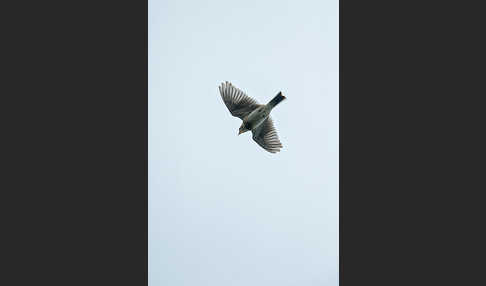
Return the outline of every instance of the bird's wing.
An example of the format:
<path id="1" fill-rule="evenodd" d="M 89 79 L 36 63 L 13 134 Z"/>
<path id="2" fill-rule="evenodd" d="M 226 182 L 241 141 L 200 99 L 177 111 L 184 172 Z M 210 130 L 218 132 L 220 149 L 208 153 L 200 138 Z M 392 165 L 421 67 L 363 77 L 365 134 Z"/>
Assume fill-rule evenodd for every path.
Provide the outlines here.
<path id="1" fill-rule="evenodd" d="M 243 120 L 244 117 L 248 115 L 252 111 L 259 106 L 258 102 L 252 98 L 246 95 L 245 93 L 228 82 L 224 82 L 219 88 L 220 93 L 223 100 L 232 115 L 239 118 Z"/>
<path id="2" fill-rule="evenodd" d="M 283 147 L 279 139 L 275 128 L 272 120 L 270 116 L 256 128 L 252 130 L 253 134 L 253 138 L 255 142 L 256 142 L 263 148 L 269 152 L 274 153 L 279 152 L 281 147 Z"/>

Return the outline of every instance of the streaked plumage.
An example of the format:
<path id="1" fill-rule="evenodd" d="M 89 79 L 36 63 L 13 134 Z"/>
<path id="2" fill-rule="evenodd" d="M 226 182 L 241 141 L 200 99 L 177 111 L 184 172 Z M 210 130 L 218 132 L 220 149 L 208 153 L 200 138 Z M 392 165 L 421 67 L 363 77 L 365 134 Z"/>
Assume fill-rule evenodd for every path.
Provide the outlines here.
<path id="1" fill-rule="evenodd" d="M 232 115 L 241 119 L 243 122 L 239 130 L 239 134 L 251 130 L 253 134 L 253 140 L 259 144 L 263 148 L 269 152 L 274 153 L 279 152 L 282 147 L 283 147 L 279 139 L 271 118 L 269 115 L 272 109 L 283 100 L 286 98 L 280 92 L 266 105 L 259 104 L 256 100 L 246 95 L 245 93 L 228 82 L 224 82 L 219 88 L 220 93 L 223 101 Z"/>

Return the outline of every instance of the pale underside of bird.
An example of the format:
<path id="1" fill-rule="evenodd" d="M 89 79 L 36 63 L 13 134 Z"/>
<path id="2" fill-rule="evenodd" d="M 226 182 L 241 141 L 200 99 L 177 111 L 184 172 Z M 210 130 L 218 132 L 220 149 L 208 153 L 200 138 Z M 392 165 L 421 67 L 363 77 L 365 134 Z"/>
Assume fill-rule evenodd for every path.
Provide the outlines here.
<path id="1" fill-rule="evenodd" d="M 252 130 L 253 136 L 253 140 L 268 152 L 273 153 L 279 152 L 282 146 L 271 118 L 269 115 L 273 108 L 283 100 L 287 98 L 280 92 L 269 102 L 266 104 L 260 104 L 254 99 L 245 94 L 245 93 L 228 82 L 224 82 L 219 88 L 222 99 L 232 115 L 239 118 L 243 121 L 239 129 L 239 134 Z"/>

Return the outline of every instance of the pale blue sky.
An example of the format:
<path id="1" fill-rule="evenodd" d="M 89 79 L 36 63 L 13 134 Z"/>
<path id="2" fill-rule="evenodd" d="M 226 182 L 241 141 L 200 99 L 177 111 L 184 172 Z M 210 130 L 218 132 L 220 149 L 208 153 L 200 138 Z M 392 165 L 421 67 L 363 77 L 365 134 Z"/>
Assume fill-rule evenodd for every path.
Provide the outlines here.
<path id="1" fill-rule="evenodd" d="M 149 82 L 149 155 L 149 286 L 205 286 L 338 285 L 338 0 L 308 1 L 241 1 L 149 0 Z M 227 79 L 261 103 L 266 103 L 280 90 L 287 98 L 271 112 L 283 147 L 280 153 L 270 154 L 257 145 L 251 138 L 250 132 L 237 136 L 240 120 L 230 115 L 218 92 L 218 86 Z"/>

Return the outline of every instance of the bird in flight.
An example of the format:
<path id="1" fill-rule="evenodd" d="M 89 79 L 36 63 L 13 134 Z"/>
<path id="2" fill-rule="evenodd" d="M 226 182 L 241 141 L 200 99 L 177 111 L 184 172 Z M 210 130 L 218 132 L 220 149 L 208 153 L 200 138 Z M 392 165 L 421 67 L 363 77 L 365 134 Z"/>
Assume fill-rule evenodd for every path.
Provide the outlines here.
<path id="1" fill-rule="evenodd" d="M 272 100 L 271 100 L 266 104 L 260 104 L 254 99 L 248 96 L 242 91 L 226 81 L 219 86 L 219 90 L 223 101 L 232 115 L 239 118 L 243 121 L 239 129 L 238 135 L 251 130 L 253 134 L 253 140 L 268 152 L 273 153 L 279 152 L 282 147 L 283 147 L 279 139 L 271 118 L 269 115 L 274 107 L 286 98 L 280 91 Z"/>

